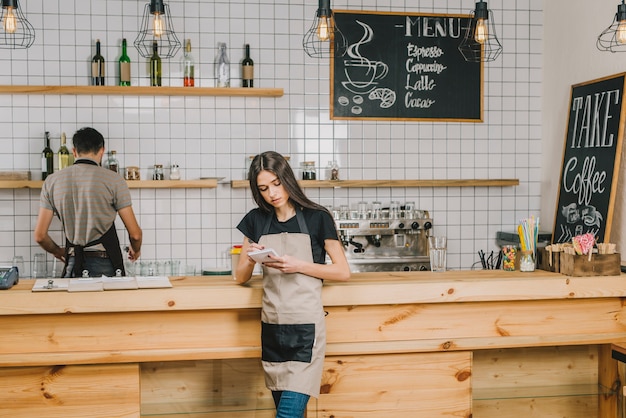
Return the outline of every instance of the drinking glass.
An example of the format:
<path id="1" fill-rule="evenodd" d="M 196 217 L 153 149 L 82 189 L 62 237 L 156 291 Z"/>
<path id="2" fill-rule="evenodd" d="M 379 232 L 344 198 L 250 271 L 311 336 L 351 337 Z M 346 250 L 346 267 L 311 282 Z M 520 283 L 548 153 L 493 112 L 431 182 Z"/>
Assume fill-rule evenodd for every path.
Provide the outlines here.
<path id="1" fill-rule="evenodd" d="M 17 256 L 14 256 L 12 262 L 12 266 L 16 266 L 18 270 L 18 274 L 23 276 L 24 277 L 26 272 L 25 271 L 24 261 L 23 256 L 19 255 L 15 255 Z"/>
<path id="2" fill-rule="evenodd" d="M 33 257 L 32 278 L 44 278 L 47 276 L 46 257 L 46 253 L 36 253 Z"/>
<path id="3" fill-rule="evenodd" d="M 446 270 L 447 244 L 447 239 L 443 236 L 429 236 L 428 240 L 429 242 L 429 249 L 430 257 L 431 271 L 435 272 L 444 271 Z"/>

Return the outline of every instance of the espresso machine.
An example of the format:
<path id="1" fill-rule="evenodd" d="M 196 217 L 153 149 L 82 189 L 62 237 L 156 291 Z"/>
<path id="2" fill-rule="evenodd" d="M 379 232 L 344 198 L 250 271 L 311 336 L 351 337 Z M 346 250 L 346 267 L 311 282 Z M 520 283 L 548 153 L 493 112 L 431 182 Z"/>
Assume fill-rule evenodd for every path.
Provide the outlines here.
<path id="1" fill-rule="evenodd" d="M 333 210 L 333 214 L 343 247 L 352 272 L 401 271 L 421 271 L 430 270 L 430 264 L 428 248 L 428 236 L 433 223 L 428 211 L 415 209 L 414 202 L 407 202 L 403 205 L 393 201 L 384 208 L 380 202 L 359 202 L 356 210 L 352 210 L 345 206 Z"/>

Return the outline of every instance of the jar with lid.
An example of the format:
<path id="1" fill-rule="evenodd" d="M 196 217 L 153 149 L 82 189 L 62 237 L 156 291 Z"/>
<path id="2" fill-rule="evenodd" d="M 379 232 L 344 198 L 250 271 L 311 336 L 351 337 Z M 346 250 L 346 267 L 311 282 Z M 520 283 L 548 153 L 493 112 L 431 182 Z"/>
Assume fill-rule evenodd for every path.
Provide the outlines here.
<path id="1" fill-rule="evenodd" d="M 170 170 L 170 180 L 180 180 L 181 176 L 180 175 L 179 165 L 175 163 L 171 165 Z"/>
<path id="2" fill-rule="evenodd" d="M 154 165 L 153 176 L 153 180 L 164 180 L 163 164 L 156 164 Z"/>
<path id="3" fill-rule="evenodd" d="M 125 178 L 127 180 L 140 180 L 140 172 L 139 167 L 135 166 L 128 166 L 126 167 Z"/>
<path id="4" fill-rule="evenodd" d="M 314 161 L 305 161 L 301 163 L 302 167 L 302 180 L 316 180 L 316 176 L 315 163 Z"/>
<path id="5" fill-rule="evenodd" d="M 107 159 L 105 163 L 105 167 L 112 171 L 117 172 L 118 172 L 119 168 L 119 162 L 117 158 L 116 152 L 115 150 L 111 150 Z"/>

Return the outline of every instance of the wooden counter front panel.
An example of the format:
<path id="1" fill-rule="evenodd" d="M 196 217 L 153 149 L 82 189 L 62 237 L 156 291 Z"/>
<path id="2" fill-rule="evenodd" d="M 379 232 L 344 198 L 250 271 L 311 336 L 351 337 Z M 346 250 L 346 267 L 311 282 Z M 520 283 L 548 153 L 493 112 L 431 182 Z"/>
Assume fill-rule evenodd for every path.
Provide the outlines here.
<path id="1" fill-rule="evenodd" d="M 80 417 L 99 418 L 139 418 L 140 414 L 139 405 L 140 401 L 139 388 L 139 367 L 135 364 L 109 365 L 68 366 L 3 368 L 0 374 L 0 417 L 31 418 L 37 417 L 54 418 Z"/>
<path id="2" fill-rule="evenodd" d="M 327 308 L 327 337 L 329 354 L 356 353 L 360 351 L 372 353 L 381 352 L 418 352 L 487 349 L 496 348 L 607 343 L 626 334 L 625 309 L 620 299 L 616 298 L 597 299 L 521 301 L 516 303 L 502 302 L 450 303 L 338 307 Z"/>
<path id="3" fill-rule="evenodd" d="M 350 356 L 326 356 L 320 397 L 317 401 L 313 398 L 308 404 L 308 416 L 323 418 L 345 418 L 349 417 L 370 418 L 390 417 L 397 418 L 425 418 L 448 417 L 469 418 L 471 402 L 471 352 L 456 352 L 454 353 L 423 353 L 384 355 Z"/>

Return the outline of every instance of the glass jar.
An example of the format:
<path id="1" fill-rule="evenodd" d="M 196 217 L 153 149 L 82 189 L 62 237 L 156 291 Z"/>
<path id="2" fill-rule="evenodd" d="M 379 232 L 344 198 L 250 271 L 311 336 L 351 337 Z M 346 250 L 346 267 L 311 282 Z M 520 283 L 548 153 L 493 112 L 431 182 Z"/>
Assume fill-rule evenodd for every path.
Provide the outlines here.
<path id="1" fill-rule="evenodd" d="M 116 155 L 116 150 L 111 150 L 108 158 L 105 164 L 105 167 L 112 171 L 117 172 L 118 172 L 119 168 L 119 162 Z"/>
<path id="2" fill-rule="evenodd" d="M 328 163 L 326 169 L 326 174 L 325 179 L 328 180 L 334 181 L 339 180 L 339 167 L 336 161 L 332 160 L 334 161 L 328 161 Z"/>
<path id="3" fill-rule="evenodd" d="M 140 180 L 140 172 L 139 167 L 135 166 L 127 166 L 126 168 L 125 175 L 125 179 L 128 180 Z"/>
<path id="4" fill-rule="evenodd" d="M 179 165 L 177 164 L 172 164 L 170 170 L 170 180 L 180 180 L 180 174 Z"/>
<path id="5" fill-rule="evenodd" d="M 523 272 L 531 272 L 535 270 L 535 257 L 533 251 L 521 251 L 520 255 L 519 264 L 519 270 Z"/>
<path id="6" fill-rule="evenodd" d="M 155 164 L 154 167 L 153 176 L 153 180 L 164 180 L 163 164 Z"/>
<path id="7" fill-rule="evenodd" d="M 306 162 L 302 162 L 302 180 L 316 180 L 316 176 L 315 163 L 314 161 L 304 161 Z"/>
<path id="8" fill-rule="evenodd" d="M 515 246 L 510 245 L 506 245 L 502 247 L 502 267 L 503 271 L 515 271 L 515 266 L 516 256 L 517 250 Z"/>

